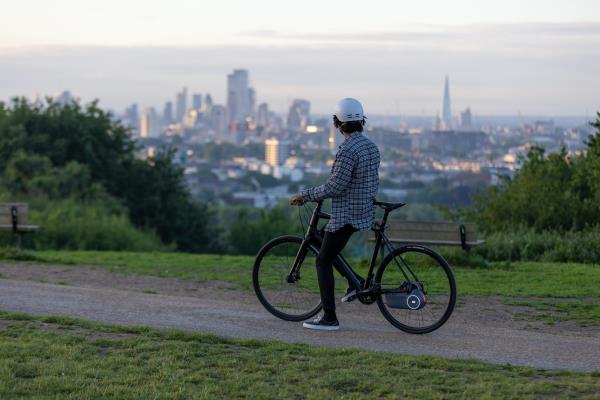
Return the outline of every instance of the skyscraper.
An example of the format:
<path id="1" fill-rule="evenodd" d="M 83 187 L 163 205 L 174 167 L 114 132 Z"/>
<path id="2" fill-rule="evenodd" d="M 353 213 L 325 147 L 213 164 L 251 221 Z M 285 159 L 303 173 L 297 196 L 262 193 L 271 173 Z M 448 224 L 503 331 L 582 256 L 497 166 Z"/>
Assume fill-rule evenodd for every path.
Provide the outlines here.
<path id="1" fill-rule="evenodd" d="M 136 103 L 133 103 L 131 106 L 126 108 L 124 115 L 124 123 L 128 126 L 134 130 L 137 130 L 139 127 L 140 117 L 138 113 L 138 107 Z"/>
<path id="2" fill-rule="evenodd" d="M 210 124 L 214 133 L 220 135 L 226 132 L 226 110 L 224 106 L 218 105 L 214 105 L 211 107 L 210 120 Z"/>
<path id="3" fill-rule="evenodd" d="M 471 128 L 472 124 L 472 114 L 470 109 L 469 106 L 466 110 L 460 113 L 460 125 L 461 129 L 466 129 Z"/>
<path id="4" fill-rule="evenodd" d="M 157 138 L 159 135 L 159 131 L 158 120 L 156 112 L 153 107 L 149 107 L 144 110 L 141 116 L 140 121 L 140 137 L 145 138 Z"/>
<path id="5" fill-rule="evenodd" d="M 256 121 L 258 126 L 265 127 L 269 126 L 269 111 L 267 103 L 261 103 L 258 108 Z"/>
<path id="6" fill-rule="evenodd" d="M 273 166 L 281 165 L 285 162 L 289 155 L 289 141 L 281 141 L 275 138 L 265 140 L 265 162 Z"/>
<path id="7" fill-rule="evenodd" d="M 229 123 L 241 122 L 243 121 L 252 114 L 251 104 L 253 95 L 248 83 L 248 71 L 243 69 L 237 69 L 227 76 L 227 110 Z"/>
<path id="8" fill-rule="evenodd" d="M 212 96 L 208 93 L 207 93 L 204 100 L 204 107 L 203 111 L 208 114 L 211 112 L 213 104 Z"/>
<path id="9" fill-rule="evenodd" d="M 448 130 L 452 129 L 452 119 L 451 106 L 449 86 L 449 79 L 446 74 L 445 81 L 444 89 L 443 104 L 443 109 L 442 118 L 444 129 Z"/>
<path id="10" fill-rule="evenodd" d="M 173 123 L 173 104 L 171 101 L 167 101 L 164 106 L 162 120 L 163 124 L 166 125 Z"/>
<path id="11" fill-rule="evenodd" d="M 256 104 L 256 91 L 255 89 L 250 87 L 248 90 L 249 102 L 249 116 L 251 116 L 254 120 L 255 118 Z"/>
<path id="12" fill-rule="evenodd" d="M 192 108 L 195 110 L 200 111 L 202 104 L 202 95 L 198 93 L 196 93 L 192 95 Z"/>
<path id="13" fill-rule="evenodd" d="M 187 110 L 187 87 L 183 87 L 182 92 L 176 93 L 175 112 L 175 116 L 176 122 L 181 122 L 185 115 Z"/>
<path id="14" fill-rule="evenodd" d="M 295 99 L 292 104 L 289 111 L 288 115 L 287 124 L 288 128 L 296 130 L 300 129 L 304 129 L 309 122 L 310 118 L 310 103 L 308 100 L 300 99 Z"/>

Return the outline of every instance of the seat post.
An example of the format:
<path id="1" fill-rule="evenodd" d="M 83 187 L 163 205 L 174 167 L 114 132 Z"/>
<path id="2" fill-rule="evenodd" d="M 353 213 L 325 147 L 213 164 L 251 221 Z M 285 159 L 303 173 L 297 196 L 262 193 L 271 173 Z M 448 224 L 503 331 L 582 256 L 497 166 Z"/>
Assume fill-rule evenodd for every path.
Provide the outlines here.
<path id="1" fill-rule="evenodd" d="M 382 221 L 382 229 L 385 229 L 385 225 L 387 224 L 387 221 L 390 211 L 389 209 L 384 209 L 384 213 Z"/>

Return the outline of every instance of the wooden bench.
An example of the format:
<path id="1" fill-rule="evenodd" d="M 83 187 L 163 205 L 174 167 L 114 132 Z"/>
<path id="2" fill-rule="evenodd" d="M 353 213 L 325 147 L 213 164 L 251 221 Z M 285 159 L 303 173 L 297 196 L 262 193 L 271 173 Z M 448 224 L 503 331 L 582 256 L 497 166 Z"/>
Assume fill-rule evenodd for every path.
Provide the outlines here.
<path id="1" fill-rule="evenodd" d="M 29 225 L 28 220 L 28 205 L 25 203 L 0 203 L 0 231 L 11 231 L 18 236 L 18 244 L 19 252 L 22 252 L 24 245 L 23 236 L 28 233 L 33 233 L 41 229 L 39 226 Z"/>
<path id="2" fill-rule="evenodd" d="M 474 223 L 470 223 L 410 221 L 388 221 L 385 233 L 391 242 L 407 244 L 441 245 L 446 246 L 461 246 L 466 252 L 472 247 L 485 243 L 485 241 L 478 238 L 476 226 Z M 374 240 L 374 234 L 372 234 L 370 240 Z"/>

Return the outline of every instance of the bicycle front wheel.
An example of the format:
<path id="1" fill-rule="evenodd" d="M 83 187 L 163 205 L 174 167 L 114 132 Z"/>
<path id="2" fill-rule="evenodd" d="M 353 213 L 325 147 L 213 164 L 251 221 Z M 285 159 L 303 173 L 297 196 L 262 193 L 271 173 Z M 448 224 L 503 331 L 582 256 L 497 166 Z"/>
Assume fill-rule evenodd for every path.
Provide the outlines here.
<path id="1" fill-rule="evenodd" d="M 271 313 L 279 318 L 290 321 L 300 321 L 308 319 L 318 313 L 321 308 L 321 302 L 316 270 L 316 257 L 318 250 L 310 244 L 304 252 L 300 252 L 303 239 L 295 236 L 283 236 L 274 239 L 267 243 L 258 253 L 253 269 L 253 284 L 256 295 L 263 306 Z M 297 271 L 290 277 L 290 272 L 294 264 L 296 257 L 300 257 L 301 262 Z"/>
<path id="2" fill-rule="evenodd" d="M 406 245 L 395 250 L 384 259 L 375 276 L 375 284 L 380 287 L 381 292 L 377 300 L 378 305 L 385 318 L 394 326 L 408 333 L 421 334 L 432 332 L 442 326 L 449 318 L 454 308 L 456 300 L 456 284 L 451 268 L 441 255 L 426 247 L 418 245 Z"/>

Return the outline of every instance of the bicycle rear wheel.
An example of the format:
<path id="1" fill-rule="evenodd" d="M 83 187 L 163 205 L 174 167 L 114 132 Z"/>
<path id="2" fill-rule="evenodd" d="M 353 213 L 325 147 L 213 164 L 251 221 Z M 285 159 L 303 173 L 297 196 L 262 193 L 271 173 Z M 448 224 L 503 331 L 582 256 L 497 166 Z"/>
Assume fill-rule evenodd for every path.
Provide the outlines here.
<path id="1" fill-rule="evenodd" d="M 253 269 L 253 284 L 256 295 L 263 306 L 271 313 L 279 318 L 290 321 L 300 321 L 308 319 L 318 313 L 321 308 L 321 302 L 315 263 L 318 250 L 313 246 L 308 246 L 305 254 L 301 254 L 302 262 L 297 272 L 292 278 L 288 275 L 300 250 L 303 239 L 295 236 L 283 236 L 274 239 L 267 243 L 258 253 Z"/>
<path id="2" fill-rule="evenodd" d="M 377 302 L 380 309 L 385 318 L 394 326 L 408 333 L 421 334 L 432 332 L 442 326 L 449 318 L 454 308 L 456 300 L 456 286 L 454 277 L 451 269 L 447 262 L 436 252 L 423 246 L 415 245 L 406 245 L 395 250 L 384 259 L 375 276 L 375 284 L 380 287 L 381 293 L 378 297 Z"/>

